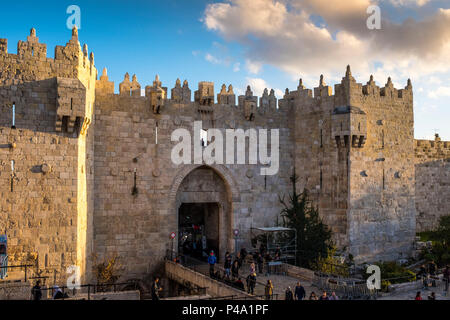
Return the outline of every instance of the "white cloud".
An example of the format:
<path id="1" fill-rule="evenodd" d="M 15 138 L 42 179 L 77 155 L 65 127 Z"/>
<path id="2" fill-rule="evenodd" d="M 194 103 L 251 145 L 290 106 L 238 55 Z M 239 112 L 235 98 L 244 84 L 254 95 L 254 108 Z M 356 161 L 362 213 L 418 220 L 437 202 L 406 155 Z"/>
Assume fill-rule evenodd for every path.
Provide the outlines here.
<path id="1" fill-rule="evenodd" d="M 429 98 L 436 99 L 443 97 L 450 97 L 450 87 L 446 87 L 440 86 L 442 87 L 439 87 L 435 90 L 429 92 L 428 95 Z"/>
<path id="2" fill-rule="evenodd" d="M 253 95 L 256 96 L 261 97 L 265 89 L 267 88 L 269 92 L 272 88 L 264 79 L 258 78 L 247 77 L 246 80 L 247 84 L 250 85 L 252 92 L 253 90 Z M 274 91 L 277 98 L 282 98 L 284 94 L 280 89 L 278 89 L 274 88 Z"/>
<path id="3" fill-rule="evenodd" d="M 255 62 L 247 59 L 246 62 L 246 69 L 247 69 L 249 73 L 253 74 L 257 74 L 261 71 L 262 67 L 262 64 L 259 62 Z"/>
<path id="4" fill-rule="evenodd" d="M 240 70 L 240 63 L 238 62 L 234 64 L 233 67 L 233 72 L 239 72 Z"/>
<path id="5" fill-rule="evenodd" d="M 230 2 L 207 5 L 204 22 L 207 28 L 216 31 L 226 39 L 241 42 L 247 57 L 247 68 L 250 73 L 256 74 L 260 71 L 263 64 L 270 64 L 292 74 L 306 76 L 323 73 L 335 78 L 342 74 L 346 64 L 351 64 L 353 69 L 366 77 L 378 69 L 383 69 L 385 73 L 392 72 L 391 76 L 399 76 L 403 80 L 408 77 L 413 65 L 417 76 L 429 75 L 435 72 L 450 71 L 450 66 L 447 62 L 450 50 L 450 10 L 440 9 L 432 15 L 419 20 L 408 19 L 401 23 L 395 23 L 385 19 L 382 24 L 382 30 L 368 30 L 366 26 L 367 15 L 366 10 L 369 5 L 376 4 L 376 0 L 356 0 L 352 1 L 330 0 L 256 0 L 252 1 L 240 0 L 231 0 Z M 326 21 L 325 26 L 318 26 L 310 19 L 311 15 L 319 15 Z M 383 68 L 373 66 L 375 61 L 383 61 Z"/>
<path id="6" fill-rule="evenodd" d="M 220 64 L 221 62 L 221 61 L 209 53 L 206 53 L 205 57 L 205 61 L 206 60 L 211 63 L 216 64 Z"/>
<path id="7" fill-rule="evenodd" d="M 389 0 L 390 3 L 397 7 L 404 6 L 416 6 L 421 7 L 427 4 L 433 0 Z"/>

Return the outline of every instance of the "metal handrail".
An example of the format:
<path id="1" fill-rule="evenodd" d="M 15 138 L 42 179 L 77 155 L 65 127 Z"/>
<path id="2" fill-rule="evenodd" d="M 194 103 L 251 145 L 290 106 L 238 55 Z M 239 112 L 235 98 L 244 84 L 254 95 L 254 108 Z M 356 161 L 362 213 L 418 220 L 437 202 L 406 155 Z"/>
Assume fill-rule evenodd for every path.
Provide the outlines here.
<path id="1" fill-rule="evenodd" d="M 29 267 L 33 267 L 36 265 L 29 264 L 27 265 L 14 265 L 0 266 L 1 269 L 5 268 L 9 269 L 10 268 L 24 268 L 25 270 L 24 280 L 26 283 L 27 279 L 27 268 Z"/>
<path id="2" fill-rule="evenodd" d="M 196 272 L 199 272 L 203 274 L 196 266 L 201 265 L 205 266 L 207 263 L 206 261 L 202 261 L 192 257 L 178 253 L 174 250 L 167 250 L 166 259 L 172 261 L 177 260 L 179 256 L 185 261 L 176 261 L 184 266 L 189 268 Z M 214 277 L 212 279 L 222 282 L 234 288 L 241 289 L 235 286 L 231 283 L 226 281 L 225 282 L 223 278 L 219 279 Z M 266 284 L 255 280 L 255 288 L 265 288 Z M 219 271 L 224 275 L 226 270 L 221 266 L 216 264 L 215 269 Z M 239 276 L 234 278 L 241 280 L 243 284 L 246 284 L 246 278 L 242 277 L 243 276 Z M 194 264 L 185 263 L 189 260 L 196 263 Z M 248 286 L 244 285 L 244 288 L 248 288 Z M 255 297 L 253 294 L 251 298 Z M 207 275 L 211 276 L 208 273 Z"/>
<path id="3" fill-rule="evenodd" d="M 76 293 L 76 290 L 81 290 L 81 288 L 87 288 L 88 300 L 90 300 L 90 297 L 91 293 L 94 294 L 99 292 L 98 289 L 100 287 L 107 287 L 112 286 L 113 288 L 113 292 L 117 292 L 117 286 L 121 286 L 133 284 L 135 285 L 135 290 L 137 290 L 138 284 L 137 286 L 137 281 L 130 281 L 126 282 L 118 283 L 96 284 L 85 284 L 77 286 L 78 287 L 58 286 L 58 288 L 62 290 L 63 295 L 63 299 L 62 297 L 61 300 L 65 300 L 64 295 L 66 293 L 66 289 L 70 289 L 68 291 L 72 290 L 74 297 Z M 42 291 L 54 290 L 54 287 L 44 287 L 46 288 L 41 288 Z M 91 287 L 93 290 L 93 292 L 91 292 Z"/>

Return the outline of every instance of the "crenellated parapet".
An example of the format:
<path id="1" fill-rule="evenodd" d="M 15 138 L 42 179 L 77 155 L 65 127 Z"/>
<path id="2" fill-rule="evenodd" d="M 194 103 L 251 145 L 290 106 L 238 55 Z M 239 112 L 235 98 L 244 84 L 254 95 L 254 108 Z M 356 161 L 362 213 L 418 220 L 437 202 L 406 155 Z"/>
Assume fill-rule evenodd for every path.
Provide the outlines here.
<path id="1" fill-rule="evenodd" d="M 181 86 L 181 82 L 180 79 L 176 79 L 175 87 L 171 89 L 171 100 L 176 103 L 187 104 L 191 102 L 191 91 L 189 88 L 188 81 L 184 79 L 183 86 Z"/>
<path id="2" fill-rule="evenodd" d="M 332 96 L 332 88 L 325 83 L 323 74 L 322 76 L 321 74 L 320 79 L 319 86 L 314 88 L 314 96 L 317 97 L 325 97 Z"/>
<path id="3" fill-rule="evenodd" d="M 34 57 L 39 59 L 45 59 L 47 52 L 46 45 L 39 43 L 39 39 L 36 35 L 36 31 L 33 27 L 30 32 L 30 34 L 27 38 L 27 41 L 23 41 L 19 40 L 17 47 L 17 53 L 19 57 L 24 58 L 29 58 Z"/>
<path id="4" fill-rule="evenodd" d="M 233 91 L 233 88 L 231 84 L 228 87 L 228 91 L 225 84 L 223 84 L 220 93 L 217 94 L 217 102 L 218 104 L 234 106 L 236 105 L 236 99 L 235 95 Z"/>
<path id="5" fill-rule="evenodd" d="M 243 108 L 244 112 L 244 116 L 246 120 L 251 121 L 254 119 L 257 109 L 257 105 L 258 97 L 253 95 L 253 91 L 251 89 L 250 85 L 248 85 L 246 90 L 245 95 L 241 95 L 238 97 L 239 103 L 239 107 Z"/>
<path id="6" fill-rule="evenodd" d="M 87 45 L 80 46 L 77 29 L 73 28 L 71 38 L 65 46 L 55 46 L 55 58 L 47 58 L 46 45 L 39 42 L 35 29 L 32 28 L 26 41 L 19 41 L 17 45 L 17 54 L 8 53 L 6 39 L 0 40 L 0 84 L 1 88 L 0 101 L 1 107 L 9 107 L 14 105 L 18 121 L 18 127 L 41 127 L 48 123 L 46 119 L 55 117 L 55 131 L 73 133 L 75 128 L 79 128 L 82 135 L 87 129 L 91 121 L 95 96 L 95 85 L 96 71 L 93 52 L 89 53 Z M 39 118 L 41 122 L 37 123 L 32 121 L 41 110 L 49 110 Z"/>
<path id="7" fill-rule="evenodd" d="M 436 160 L 442 160 L 450 158 L 450 141 L 442 141 L 438 134 L 435 134 L 435 140 L 414 140 L 414 146 L 415 152 L 416 162 L 420 162 Z"/>
<path id="8" fill-rule="evenodd" d="M 195 91 L 194 96 L 195 102 L 196 102 L 203 106 L 212 106 L 214 103 L 214 84 L 213 82 L 201 81 L 198 85 L 198 90 Z"/>
<path id="9" fill-rule="evenodd" d="M 107 68 L 104 68 L 102 74 L 100 78 L 100 80 L 96 80 L 96 95 L 103 95 L 114 94 L 114 82 L 110 81 L 109 80 L 107 73 Z"/>
<path id="10" fill-rule="evenodd" d="M 271 110 L 275 110 L 277 106 L 277 100 L 275 96 L 275 93 L 273 89 L 270 90 L 270 94 L 269 95 L 268 90 L 269 89 L 265 88 L 262 97 L 258 100 L 260 101 L 259 105 L 260 111 L 264 112 L 267 111 Z"/>
<path id="11" fill-rule="evenodd" d="M 162 83 L 159 79 L 159 75 L 156 75 L 155 80 L 153 83 L 153 86 L 146 86 L 145 91 L 146 97 L 148 97 L 150 101 L 150 106 L 153 111 L 154 114 L 160 114 L 165 104 L 165 100 L 167 99 L 167 87 L 162 87 Z"/>
<path id="12" fill-rule="evenodd" d="M 133 97 L 137 96 L 141 96 L 141 85 L 138 83 L 136 75 L 133 75 L 132 80 L 133 81 L 130 81 L 130 77 L 128 73 L 126 73 L 124 77 L 124 81 L 119 84 L 119 89 L 120 95 L 125 96 L 133 96 Z"/>

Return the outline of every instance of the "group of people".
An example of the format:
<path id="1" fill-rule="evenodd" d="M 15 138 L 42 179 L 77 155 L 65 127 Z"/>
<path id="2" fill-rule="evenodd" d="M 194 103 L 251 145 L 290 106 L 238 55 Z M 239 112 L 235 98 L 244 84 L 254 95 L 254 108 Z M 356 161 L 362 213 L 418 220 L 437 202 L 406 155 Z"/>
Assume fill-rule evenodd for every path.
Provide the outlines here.
<path id="1" fill-rule="evenodd" d="M 426 266 L 425 264 L 421 266 L 419 271 L 416 275 L 417 279 L 422 279 L 423 286 L 423 290 L 428 290 L 428 286 L 436 287 L 436 280 L 440 278 L 438 278 L 438 268 L 435 262 L 431 261 Z M 443 271 L 443 277 L 442 279 L 444 283 L 445 287 L 444 291 L 448 292 L 449 285 L 450 279 L 450 267 L 448 264 Z M 421 299 L 416 299 L 419 300 Z"/>
<path id="2" fill-rule="evenodd" d="M 291 287 L 287 287 L 285 291 L 285 300 L 306 300 L 306 292 L 304 288 L 299 281 L 297 284 L 294 291 L 292 291 Z M 330 296 L 328 296 L 326 291 L 323 291 L 322 295 L 318 298 L 314 291 L 312 291 L 309 297 L 309 300 L 339 300 L 338 296 L 333 291 Z"/>
<path id="3" fill-rule="evenodd" d="M 42 300 L 43 294 L 42 295 L 41 281 L 37 280 L 35 284 L 36 285 L 32 287 L 31 292 L 32 300 L 37 301 Z M 53 300 L 69 298 L 68 294 L 63 292 L 59 286 L 55 285 L 53 287 L 53 291 L 52 298 Z"/>
<path id="4" fill-rule="evenodd" d="M 432 293 L 428 296 L 428 300 L 436 300 L 436 297 L 435 292 L 430 292 Z M 421 292 L 419 291 L 416 293 L 415 300 L 423 300 L 422 295 L 421 297 Z"/>

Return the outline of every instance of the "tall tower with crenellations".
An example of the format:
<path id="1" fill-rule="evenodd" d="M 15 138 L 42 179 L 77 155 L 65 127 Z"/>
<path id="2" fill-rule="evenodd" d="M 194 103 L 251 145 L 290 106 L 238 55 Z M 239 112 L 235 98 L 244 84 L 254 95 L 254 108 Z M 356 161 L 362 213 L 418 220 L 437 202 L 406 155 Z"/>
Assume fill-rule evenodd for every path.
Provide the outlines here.
<path id="1" fill-rule="evenodd" d="M 66 45 L 55 47 L 55 58 L 47 58 L 46 45 L 39 42 L 34 27 L 25 41 L 18 41 L 17 54 L 7 53 L 7 39 L 0 39 L 0 145 L 12 147 L 0 149 L 0 203 L 1 213 L 0 232 L 6 234 L 9 241 L 8 252 L 10 265 L 36 263 L 36 271 L 49 277 L 66 278 L 65 269 L 71 265 L 79 266 L 84 282 L 89 268 L 89 256 L 92 252 L 93 182 L 94 178 L 93 165 L 93 129 L 91 125 L 94 114 L 96 69 L 94 65 L 94 54 L 88 52 L 87 45 L 80 47 L 77 28 L 72 29 L 72 37 Z"/>

